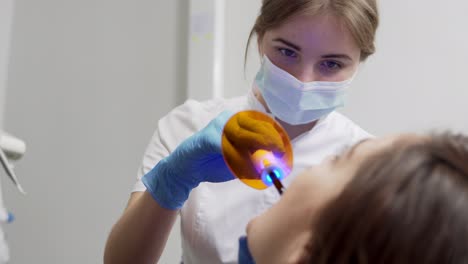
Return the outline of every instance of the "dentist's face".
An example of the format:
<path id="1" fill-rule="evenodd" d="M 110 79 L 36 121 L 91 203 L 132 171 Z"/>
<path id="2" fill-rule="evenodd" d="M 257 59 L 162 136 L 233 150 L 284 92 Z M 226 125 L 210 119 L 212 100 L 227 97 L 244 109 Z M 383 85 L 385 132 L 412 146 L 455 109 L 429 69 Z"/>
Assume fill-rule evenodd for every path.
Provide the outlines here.
<path id="1" fill-rule="evenodd" d="M 303 253 L 306 245 L 313 234 L 312 225 L 315 219 L 319 218 L 319 211 L 332 199 L 338 196 L 355 174 L 361 164 L 368 158 L 389 147 L 407 136 L 399 136 L 376 139 L 370 139 L 357 144 L 352 148 L 335 157 L 331 157 L 319 165 L 312 167 L 296 177 L 277 204 L 261 215 L 253 219 L 247 226 L 248 245 L 251 253 L 257 263 L 295 263 Z"/>
<path id="2" fill-rule="evenodd" d="M 302 15 L 291 18 L 280 27 L 267 31 L 259 42 L 260 52 L 268 57 L 273 64 L 286 71 L 298 79 L 303 82 L 320 81 L 343 81 L 352 77 L 357 68 L 360 61 L 360 50 L 348 29 L 337 19 L 331 15 L 324 15 L 312 16 Z"/>

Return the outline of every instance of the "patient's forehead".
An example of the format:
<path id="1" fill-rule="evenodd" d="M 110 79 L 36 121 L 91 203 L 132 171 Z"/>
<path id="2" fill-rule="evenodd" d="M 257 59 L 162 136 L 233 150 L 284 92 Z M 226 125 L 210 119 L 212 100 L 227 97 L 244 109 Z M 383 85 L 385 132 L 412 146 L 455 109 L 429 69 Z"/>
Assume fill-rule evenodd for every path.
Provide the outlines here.
<path id="1" fill-rule="evenodd" d="M 351 153 L 344 153 L 336 160 L 331 159 L 315 166 L 310 167 L 298 175 L 296 177 L 289 187 L 282 199 L 295 202 L 295 199 L 313 208 L 320 207 L 320 204 L 325 203 L 327 199 L 338 195 L 350 180 L 354 177 L 356 172 L 365 161 L 378 153 L 399 145 L 410 145 L 423 140 L 422 136 L 415 134 L 398 134 L 378 138 L 374 138 L 361 142 L 354 146 L 356 148 L 347 151 Z"/>
<path id="2" fill-rule="evenodd" d="M 403 133 L 405 134 L 399 133 L 401 134 L 393 134 L 372 139 L 360 145 L 358 148 L 369 150 L 381 150 L 395 146 L 408 146 L 413 144 L 422 142 L 428 139 L 428 137 L 420 135 L 413 133 Z"/>

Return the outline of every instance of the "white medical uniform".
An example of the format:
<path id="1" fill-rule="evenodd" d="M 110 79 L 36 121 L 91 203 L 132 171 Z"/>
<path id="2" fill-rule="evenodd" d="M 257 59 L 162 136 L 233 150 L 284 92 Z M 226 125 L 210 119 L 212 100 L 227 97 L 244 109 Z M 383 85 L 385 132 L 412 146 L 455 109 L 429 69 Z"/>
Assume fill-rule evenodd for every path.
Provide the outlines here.
<path id="1" fill-rule="evenodd" d="M 237 180 L 221 183 L 202 183 L 191 192 L 188 200 L 180 211 L 181 221 L 181 230 L 183 254 L 182 259 L 184 264 L 201 263 L 199 264 L 237 263 L 238 245 L 239 236 L 245 235 L 246 226 L 249 220 L 261 213 L 277 202 L 280 196 L 274 187 L 261 191 L 254 189 Z M 145 152 L 142 165 L 138 172 L 138 180 L 134 187 L 133 191 L 145 191 L 145 187 L 141 181 L 141 177 L 149 171 L 164 157 L 168 155 L 184 140 L 207 125 L 214 118 L 224 110 L 238 111 L 252 109 L 265 112 L 264 108 L 255 97 L 252 91 L 246 96 L 229 99 L 218 99 L 202 102 L 189 100 L 173 110 L 159 121 L 157 129 Z M 343 149 L 365 138 L 371 136 L 344 116 L 336 112 L 332 113 L 320 120 L 312 130 L 303 134 L 292 140 L 293 152 L 293 171 L 283 182 L 286 188 L 297 173 L 310 166 L 319 163 L 328 156 L 336 154 Z"/>

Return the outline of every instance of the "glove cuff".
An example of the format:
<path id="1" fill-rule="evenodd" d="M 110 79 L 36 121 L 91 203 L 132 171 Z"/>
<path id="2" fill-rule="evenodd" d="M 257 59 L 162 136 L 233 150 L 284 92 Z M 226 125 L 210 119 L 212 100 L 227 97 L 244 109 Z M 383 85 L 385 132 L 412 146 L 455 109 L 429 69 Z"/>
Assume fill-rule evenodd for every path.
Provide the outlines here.
<path id="1" fill-rule="evenodd" d="M 180 209 L 188 198 L 190 192 L 193 188 L 188 186 L 182 182 L 178 180 L 178 177 L 167 168 L 167 163 L 166 159 L 162 159 L 153 169 L 143 176 L 142 181 L 153 198 L 160 206 L 166 209 L 172 210 L 176 210 Z"/>

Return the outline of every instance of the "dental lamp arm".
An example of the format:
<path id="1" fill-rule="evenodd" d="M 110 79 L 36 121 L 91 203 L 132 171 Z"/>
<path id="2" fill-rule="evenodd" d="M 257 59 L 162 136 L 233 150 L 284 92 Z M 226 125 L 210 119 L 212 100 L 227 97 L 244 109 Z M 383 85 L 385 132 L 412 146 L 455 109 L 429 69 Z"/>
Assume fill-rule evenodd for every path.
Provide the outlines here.
<path id="1" fill-rule="evenodd" d="M 13 160 L 17 160 L 21 158 L 24 154 L 26 149 L 25 143 L 21 140 L 17 138 L 2 131 L 0 131 L 0 162 L 4 170 L 9 177 L 14 183 L 18 189 L 22 194 L 26 194 L 24 190 L 20 184 L 13 169 L 13 166 L 10 164 L 9 159 Z"/>

